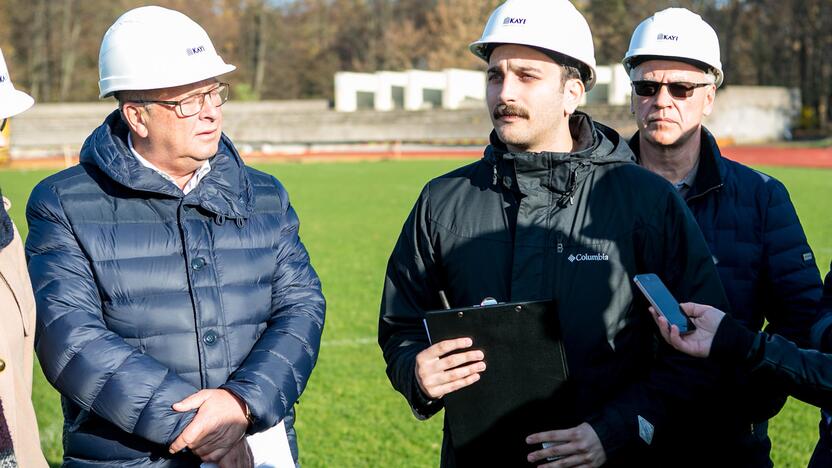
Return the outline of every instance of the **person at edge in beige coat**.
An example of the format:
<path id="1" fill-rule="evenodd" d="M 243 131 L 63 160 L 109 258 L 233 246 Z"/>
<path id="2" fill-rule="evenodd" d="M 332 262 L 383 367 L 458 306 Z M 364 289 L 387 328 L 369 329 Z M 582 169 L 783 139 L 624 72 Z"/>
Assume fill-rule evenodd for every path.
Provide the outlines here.
<path id="1" fill-rule="evenodd" d="M 0 398 L 0 426 L 7 425 L 8 431 L 0 427 L 0 433 L 10 434 L 14 453 L 10 453 L 0 446 L 0 466 L 17 465 L 24 468 L 36 468 L 48 466 L 41 450 L 36 417 L 31 399 L 34 347 L 35 303 L 26 265 L 21 236 L 7 213 L 12 203 L 0 193 L 3 202 L 0 206 L 0 325 Z M 0 50 L 0 124 L 0 129 L 8 123 L 7 119 L 28 109 L 34 102 L 32 97 L 14 88 L 3 56 Z M 20 210 L 26 206 L 20 201 Z"/>

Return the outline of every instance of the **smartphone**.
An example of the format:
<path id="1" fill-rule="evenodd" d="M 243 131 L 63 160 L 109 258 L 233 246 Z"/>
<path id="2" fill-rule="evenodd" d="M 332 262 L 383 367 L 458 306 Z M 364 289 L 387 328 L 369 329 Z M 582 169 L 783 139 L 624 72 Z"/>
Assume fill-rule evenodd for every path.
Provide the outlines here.
<path id="1" fill-rule="evenodd" d="M 684 313 L 679 304 L 657 275 L 652 274 L 639 274 L 634 277 L 634 282 L 642 292 L 656 311 L 665 317 L 671 325 L 676 325 L 682 334 L 694 331 L 695 327 L 688 317 Z"/>

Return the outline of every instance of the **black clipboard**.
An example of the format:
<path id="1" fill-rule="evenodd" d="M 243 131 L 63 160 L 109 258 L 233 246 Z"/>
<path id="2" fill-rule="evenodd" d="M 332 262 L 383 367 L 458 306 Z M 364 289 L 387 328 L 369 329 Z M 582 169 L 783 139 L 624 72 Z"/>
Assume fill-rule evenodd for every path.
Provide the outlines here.
<path id="1" fill-rule="evenodd" d="M 468 336 L 473 340 L 472 349 L 480 349 L 484 352 L 486 368 L 478 382 L 444 396 L 443 399 L 457 466 L 531 466 L 526 460 L 527 454 L 542 447 L 525 444 L 525 438 L 532 433 L 576 426 L 573 391 L 567 383 L 568 370 L 554 301 L 534 301 L 470 307 L 428 312 L 424 321 L 431 343 Z"/>

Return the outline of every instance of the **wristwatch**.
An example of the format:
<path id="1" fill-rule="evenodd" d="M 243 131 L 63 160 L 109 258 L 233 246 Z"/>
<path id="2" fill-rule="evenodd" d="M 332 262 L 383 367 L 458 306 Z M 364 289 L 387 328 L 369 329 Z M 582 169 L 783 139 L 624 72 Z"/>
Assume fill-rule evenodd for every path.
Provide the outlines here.
<path id="1" fill-rule="evenodd" d="M 248 422 L 250 428 L 254 423 L 254 418 L 250 411 L 248 404 L 243 401 L 243 403 L 245 407 L 245 416 Z"/>

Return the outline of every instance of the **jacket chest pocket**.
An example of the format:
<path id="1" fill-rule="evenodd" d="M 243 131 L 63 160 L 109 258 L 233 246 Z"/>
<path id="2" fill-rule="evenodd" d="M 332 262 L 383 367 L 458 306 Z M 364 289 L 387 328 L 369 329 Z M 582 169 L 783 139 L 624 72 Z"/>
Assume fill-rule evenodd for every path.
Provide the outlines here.
<path id="1" fill-rule="evenodd" d="M 584 297 L 585 301 L 593 302 L 600 301 L 615 293 L 614 289 L 627 285 L 627 273 L 623 267 L 621 255 L 618 247 L 613 241 L 605 241 L 571 242 L 564 242 L 556 243 L 551 255 L 551 266 L 555 286 L 560 292 L 567 291 L 577 297 Z"/>
<path id="2" fill-rule="evenodd" d="M 554 253 L 555 259 L 560 268 L 574 268 L 603 267 L 609 265 L 613 255 L 613 249 L 611 243 L 606 241 L 602 242 L 595 241 L 582 243 L 580 242 L 558 240 L 555 243 Z"/>

